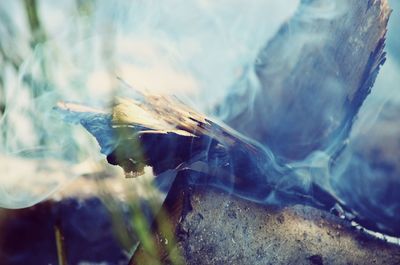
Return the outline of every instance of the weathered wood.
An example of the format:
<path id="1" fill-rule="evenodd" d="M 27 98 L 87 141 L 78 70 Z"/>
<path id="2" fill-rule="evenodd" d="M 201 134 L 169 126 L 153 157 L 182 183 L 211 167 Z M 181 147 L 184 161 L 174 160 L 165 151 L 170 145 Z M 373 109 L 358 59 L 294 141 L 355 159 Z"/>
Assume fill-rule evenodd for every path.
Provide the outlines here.
<path id="1" fill-rule="evenodd" d="M 261 87 L 254 95 L 248 91 L 244 94 L 241 87 L 231 95 L 223 105 L 224 111 L 232 114 L 226 120 L 229 125 L 245 135 L 271 148 L 276 157 L 287 160 L 298 160 L 304 158 L 315 150 L 340 149 L 348 135 L 349 131 L 361 105 L 369 93 L 381 64 L 384 60 L 384 41 L 390 9 L 386 0 L 344 0 L 332 1 L 318 0 L 316 1 L 303 1 L 299 11 L 261 51 L 255 68 Z M 233 108 L 244 102 L 243 111 L 239 112 Z M 255 101 L 248 100 L 250 95 Z"/>

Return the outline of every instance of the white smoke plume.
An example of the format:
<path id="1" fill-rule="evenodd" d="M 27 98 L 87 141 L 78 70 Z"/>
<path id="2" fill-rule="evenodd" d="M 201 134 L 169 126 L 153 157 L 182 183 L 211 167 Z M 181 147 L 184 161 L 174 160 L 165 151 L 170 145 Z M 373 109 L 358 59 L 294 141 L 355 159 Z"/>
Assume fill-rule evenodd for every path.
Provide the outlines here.
<path id="1" fill-rule="evenodd" d="M 100 159 L 89 136 L 80 128 L 73 128 L 54 116 L 52 109 L 58 100 L 83 102 L 96 106 L 106 106 L 113 98 L 115 89 L 119 86 L 116 76 L 135 86 L 157 93 L 175 94 L 185 99 L 201 111 L 208 112 L 226 97 L 230 88 L 240 76 L 253 74 L 246 70 L 253 65 L 259 50 L 278 30 L 281 25 L 292 16 L 299 4 L 298 0 L 273 1 L 269 0 L 246 1 L 242 0 L 224 1 L 197 0 L 193 1 L 172 0 L 168 1 L 82 1 L 38 1 L 38 10 L 43 33 L 30 32 L 29 26 L 22 2 L 8 1 L 1 3 L 2 21 L 0 28 L 2 48 L 7 55 L 18 57 L 22 62 L 15 68 L 4 66 L 4 83 L 1 101 L 7 106 L 1 118 L 0 159 L 0 169 L 3 173 L 0 182 L 0 203 L 2 207 L 16 208 L 27 207 L 43 199 L 67 181 L 91 168 L 82 168 L 81 162 L 96 164 Z M 33 42 L 35 34 L 45 38 L 44 42 Z"/>

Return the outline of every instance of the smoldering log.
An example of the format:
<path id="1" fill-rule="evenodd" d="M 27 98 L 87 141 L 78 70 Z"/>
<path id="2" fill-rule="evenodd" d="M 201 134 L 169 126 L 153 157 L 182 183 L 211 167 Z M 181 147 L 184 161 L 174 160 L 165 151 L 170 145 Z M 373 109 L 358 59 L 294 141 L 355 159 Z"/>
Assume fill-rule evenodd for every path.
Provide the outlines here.
<path id="1" fill-rule="evenodd" d="M 280 167 L 274 164 L 273 157 L 260 146 L 248 139 L 243 138 L 227 128 L 219 125 L 174 100 L 157 96 L 145 97 L 145 101 L 141 102 L 129 99 L 117 99 L 112 114 L 74 104 L 62 103 L 57 107 L 69 121 L 77 121 L 96 136 L 110 163 L 120 165 L 129 175 L 140 170 L 144 165 L 151 165 L 161 181 L 174 179 L 176 175 L 184 175 L 173 183 L 170 194 L 180 194 L 175 191 L 176 187 L 182 187 L 182 182 L 185 187 L 196 186 L 217 187 L 237 196 L 260 203 L 274 204 L 274 200 L 281 205 L 305 204 L 328 211 L 333 209 L 344 210 L 356 217 L 352 219 L 369 228 L 369 221 L 360 219 L 326 191 L 317 185 L 305 188 L 295 181 L 301 181 L 294 176 L 289 180 L 293 182 L 290 186 L 279 188 L 279 179 L 284 174 L 291 174 L 290 168 Z M 164 208 L 176 213 L 174 200 L 168 198 Z M 136 120 L 140 116 L 134 115 L 133 110 L 137 113 L 146 112 L 147 120 L 151 123 Z M 172 220 L 178 220 L 183 218 L 174 216 Z M 152 123 L 155 116 L 158 122 Z M 182 202 L 181 198 L 176 200 Z"/>
<path id="2" fill-rule="evenodd" d="M 193 204 L 188 198 L 199 196 L 198 191 L 211 192 L 209 200 L 222 204 L 226 201 L 245 202 L 241 200 L 232 198 L 228 193 L 219 193 L 218 197 L 214 197 L 213 192 L 208 190 L 210 186 L 221 188 L 229 187 L 236 197 L 240 196 L 260 202 L 271 195 L 280 204 L 308 204 L 325 210 L 324 214 L 338 203 L 330 194 L 315 185 L 313 192 L 316 197 L 311 196 L 310 190 L 301 190 L 301 184 L 297 188 L 294 183 L 289 189 L 276 189 L 273 182 L 275 176 L 283 173 L 279 171 L 274 172 L 268 171 L 271 175 L 270 181 L 264 174 L 267 168 L 259 166 L 272 162 L 261 147 L 240 137 L 187 108 L 174 101 L 172 105 L 170 100 L 157 97 L 149 97 L 144 104 L 130 100 L 122 100 L 118 101 L 111 114 L 70 104 L 60 104 L 59 108 L 64 114 L 67 119 L 76 119 L 101 140 L 103 150 L 112 150 L 107 157 L 109 161 L 120 165 L 129 173 L 145 164 L 153 165 L 156 173 L 160 171 L 168 175 L 178 175 L 173 183 L 163 206 L 164 213 L 160 215 L 158 223 L 172 223 L 173 235 L 157 234 L 158 229 L 154 226 L 155 240 L 160 248 L 157 257 L 150 256 L 140 246 L 133 260 L 139 264 L 147 264 L 161 257 L 168 264 L 171 252 L 182 253 L 186 261 L 190 264 L 195 264 L 200 256 L 194 257 L 194 253 L 184 252 L 191 247 L 185 245 L 191 241 L 181 241 L 180 225 L 194 225 L 190 223 L 184 223 L 191 208 L 195 213 L 202 204 Z M 161 122 L 157 126 L 141 123 L 141 127 L 135 126 L 136 121 L 130 120 L 129 126 L 123 126 L 122 122 L 137 117 L 130 112 L 133 103 L 137 112 L 147 110 L 151 117 L 158 117 Z M 253 203 L 249 203 L 246 209 L 258 213 L 263 206 Z M 174 130 L 166 120 L 174 120 L 179 117 L 180 123 Z M 209 214 L 213 216 L 219 216 L 220 212 L 217 208 L 209 208 Z M 175 236 L 179 239 L 178 243 L 183 248 L 176 248 L 173 244 Z M 237 226 L 242 225 L 245 220 L 237 219 L 232 225 Z M 166 148 L 171 148 L 172 156 L 163 156 Z M 105 139 L 113 139 L 113 147 L 107 145 Z M 267 207 L 261 214 L 260 218 L 272 210 Z M 131 150 L 140 146 L 141 152 L 136 153 Z M 221 230 L 222 236 L 227 231 L 218 226 L 214 227 Z M 207 241 L 201 239 L 200 244 L 209 245 Z M 170 128 L 160 132 L 162 122 L 164 128 Z M 175 150 L 177 143 L 181 144 L 179 150 Z M 361 236 L 357 231 L 351 236 Z M 225 249 L 226 253 L 238 251 Z M 238 211 L 244 206 L 238 204 Z M 247 223 L 247 227 L 257 224 Z M 233 168 L 226 163 L 238 166 Z M 170 114 L 164 119 L 165 112 Z M 391 251 L 389 257 L 395 257 Z M 210 226 L 215 225 L 210 219 Z M 129 142 L 127 136 L 133 137 Z M 243 262 L 250 261 L 244 257 Z M 254 191 L 256 184 L 258 193 Z M 385 246 L 381 241 L 380 247 Z M 206 264 L 212 260 L 205 260 Z M 343 220 L 337 224 L 342 225 Z M 269 255 L 263 257 L 270 259 Z M 210 204 L 205 204 L 207 209 Z M 290 169 L 280 169 L 284 171 Z M 220 248 L 231 246 L 227 245 Z"/>
<path id="3" fill-rule="evenodd" d="M 378 226 L 364 216 L 360 216 L 316 183 L 304 185 L 303 180 L 290 168 L 276 161 L 276 154 L 255 142 L 238 134 L 227 126 L 221 126 L 174 99 L 145 95 L 140 95 L 138 100 L 119 99 L 110 113 L 94 110 L 68 104 L 63 105 L 58 108 L 68 114 L 67 119 L 78 121 L 97 138 L 107 159 L 111 164 L 120 165 L 130 174 L 140 171 L 146 165 L 152 166 L 156 176 L 171 169 L 170 175 L 189 168 L 197 174 L 191 174 L 191 182 L 221 188 L 240 196 L 257 202 L 266 203 L 292 204 L 301 203 L 329 211 L 336 209 L 346 217 L 372 230 L 394 235 L 399 234 L 399 228 L 393 227 Z M 369 41 L 364 47 L 358 47 L 356 52 L 341 56 L 345 57 L 343 64 L 351 63 L 358 64 L 367 57 L 369 61 L 356 69 L 360 70 L 346 77 L 350 83 L 352 75 L 358 85 L 348 88 L 350 94 L 361 94 L 357 97 L 357 107 L 343 107 L 346 118 L 340 125 L 338 134 L 342 135 L 342 141 L 346 140 L 346 135 L 361 103 L 369 92 L 380 65 L 384 59 L 383 46 L 389 12 L 386 1 L 375 1 L 368 3 L 357 1 L 351 1 L 347 4 L 353 7 L 345 13 L 347 19 L 357 20 L 361 9 L 370 20 L 378 23 L 369 23 L 363 30 L 362 40 Z M 341 34 L 343 25 L 334 21 L 326 26 L 333 35 L 327 39 L 343 42 L 343 38 L 335 35 Z M 314 74 L 316 80 L 320 80 L 320 72 L 306 62 L 302 69 Z M 350 23 L 351 29 L 344 28 L 343 31 L 354 30 L 357 34 L 361 27 L 365 27 L 364 23 Z M 322 60 L 321 56 L 326 56 L 322 47 L 320 53 L 309 55 L 311 61 Z M 282 36 L 289 38 L 285 32 L 279 32 L 271 43 L 281 41 Z M 286 79 L 300 78 L 304 75 L 299 73 L 291 76 L 283 75 Z M 304 34 L 308 34 L 314 25 L 305 24 Z M 331 53 L 332 43 L 325 47 L 327 55 Z M 342 142 L 330 137 L 332 141 L 340 146 Z M 338 47 L 349 48 L 342 43 L 336 43 Z M 313 6 L 317 1 L 303 3 Z M 314 78 L 309 77 L 306 81 L 301 81 L 305 84 Z M 305 104 L 300 96 L 298 104 Z M 254 121 L 253 127 L 263 123 Z M 348 103 L 347 97 L 343 101 L 344 105 Z M 286 84 L 296 88 L 295 84 Z M 317 32 L 324 29 L 317 27 Z M 245 124 L 248 119 L 242 119 Z M 332 29 L 336 26 L 341 29 Z M 356 24 L 357 28 L 351 28 Z M 294 17 L 295 22 L 299 19 Z M 315 89 L 313 84 L 310 88 Z"/>
<path id="4" fill-rule="evenodd" d="M 335 212 L 348 221 L 354 221 L 369 229 L 392 235 L 400 235 L 400 228 L 391 224 L 379 224 L 356 212 L 315 182 L 305 186 L 295 172 L 280 161 L 302 159 L 315 150 L 324 150 L 332 154 L 339 153 L 343 147 L 358 111 L 369 92 L 384 58 L 384 38 L 390 11 L 386 1 L 360 1 L 352 0 L 347 2 L 347 10 L 335 20 L 328 22 L 322 19 L 316 19 L 317 23 L 304 23 L 297 17 L 290 21 L 265 48 L 256 67 L 258 76 L 263 88 L 252 109 L 268 115 L 252 116 L 246 110 L 227 122 L 235 129 L 272 148 L 272 152 L 264 146 L 237 133 L 228 127 L 214 122 L 177 101 L 161 97 L 142 95 L 140 100 L 119 99 L 110 111 L 106 112 L 64 103 L 59 105 L 58 110 L 62 112 L 67 120 L 81 124 L 96 137 L 108 161 L 113 164 L 122 166 L 129 175 L 137 175 L 145 165 L 152 166 L 160 182 L 164 179 L 169 185 L 176 175 L 184 177 L 185 188 L 194 187 L 193 196 L 201 199 L 230 200 L 229 194 L 262 204 L 297 205 L 308 205 L 326 212 Z M 293 25 L 303 29 L 299 32 L 318 34 L 325 31 L 328 35 L 318 51 L 305 45 L 299 54 L 300 58 L 295 65 L 278 72 L 271 70 L 278 60 L 281 48 L 292 39 L 289 28 Z M 397 248 L 381 243 L 362 249 L 360 253 L 373 252 L 377 260 L 383 262 L 398 256 Z M 270 102 L 262 102 L 272 93 L 291 90 L 290 94 L 282 93 L 282 99 L 273 113 L 267 109 Z M 331 100 L 335 107 L 342 106 L 336 114 L 339 121 L 334 129 L 327 124 L 325 109 L 332 109 Z M 331 83 L 325 82 L 335 75 L 340 82 L 340 87 L 345 92 L 338 97 L 330 92 Z M 290 128 L 282 128 L 277 119 L 293 105 L 300 110 L 280 123 L 291 123 Z M 353 242 L 361 234 L 346 229 L 347 242 Z M 249 202 L 248 206 L 238 203 L 238 210 L 246 206 L 260 212 L 262 206 Z M 185 258 L 195 252 L 188 252 L 188 241 L 180 240 Z M 214 187 L 227 192 L 217 196 L 203 187 Z M 310 254 L 309 262 L 324 260 L 322 254 Z M 386 257 L 377 257 L 380 249 L 392 249 Z M 319 1 L 302 1 L 302 7 L 317 5 Z M 184 199 L 172 199 L 172 207 L 165 204 L 166 210 L 175 209 L 176 202 Z M 328 217 L 330 225 L 342 224 L 340 220 Z M 239 102 L 241 94 L 230 97 L 229 102 Z M 338 249 L 329 249 L 334 253 L 342 253 L 343 245 L 338 244 Z M 169 196 L 181 185 L 174 181 Z M 211 208 L 210 215 L 219 216 L 218 208 Z M 201 205 L 192 203 L 193 213 L 197 211 Z M 311 227 L 316 218 L 303 221 Z M 305 124 L 295 124 L 296 120 L 310 120 Z M 261 211 L 266 217 L 272 209 Z M 305 207 L 306 212 L 321 213 Z M 202 247 L 208 246 L 210 242 L 203 240 Z M 260 122 L 270 114 L 269 122 Z M 286 219 L 299 220 L 291 214 Z M 361 261 L 348 256 L 345 260 Z M 239 224 L 246 219 L 241 218 L 235 221 Z M 180 219 L 184 220 L 185 213 L 181 212 Z M 306 106 L 309 102 L 315 105 L 310 108 Z M 294 255 L 284 261 L 293 261 Z M 308 97 L 315 97 L 315 101 L 309 101 Z M 295 143 L 308 143 L 305 147 Z M 323 62 L 328 58 L 333 64 Z M 182 225 L 194 225 L 190 221 Z M 143 253 L 139 247 L 138 255 Z M 300 248 L 299 253 L 305 258 Z M 309 113 L 318 109 L 322 111 Z M 264 250 L 265 245 L 259 247 Z"/>

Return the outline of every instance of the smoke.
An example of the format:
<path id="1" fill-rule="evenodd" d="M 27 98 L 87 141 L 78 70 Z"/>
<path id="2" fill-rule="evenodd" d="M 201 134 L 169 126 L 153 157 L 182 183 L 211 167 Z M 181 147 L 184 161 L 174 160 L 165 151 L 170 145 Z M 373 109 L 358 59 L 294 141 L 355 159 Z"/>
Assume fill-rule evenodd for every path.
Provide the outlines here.
<path id="1" fill-rule="evenodd" d="M 4 95 L 5 111 L 0 121 L 1 135 L 0 143 L 1 159 L 0 169 L 4 174 L 1 181 L 0 206 L 10 208 L 19 208 L 32 205 L 47 197 L 53 192 L 76 176 L 88 172 L 88 158 L 98 157 L 91 146 L 95 143 L 83 131 L 64 124 L 50 108 L 62 97 L 69 97 L 73 95 L 72 91 L 59 89 L 54 89 L 53 85 L 62 83 L 54 79 L 50 79 L 51 71 L 57 71 L 60 66 L 48 61 L 44 65 L 43 60 L 50 60 L 43 55 L 44 49 L 48 52 L 50 48 L 45 46 L 41 47 L 38 46 L 30 58 L 20 65 L 20 71 L 15 82 L 12 78 L 8 80 Z M 44 70 L 44 66 L 52 68 Z"/>
<path id="2" fill-rule="evenodd" d="M 88 160 L 97 164 L 100 159 L 93 140 L 81 128 L 67 125 L 51 110 L 58 100 L 80 102 L 106 109 L 121 89 L 116 77 L 120 77 L 134 86 L 155 94 L 174 94 L 197 110 L 224 121 L 243 135 L 260 143 L 273 161 L 275 168 L 266 165 L 259 167 L 276 174 L 271 181 L 283 190 L 300 190 L 313 195 L 312 184 L 317 184 L 358 214 L 361 219 L 370 221 L 379 230 L 393 232 L 399 221 L 398 169 L 399 101 L 396 89 L 400 64 L 398 38 L 394 33 L 397 24 L 390 24 L 388 39 L 388 61 L 377 81 L 371 95 L 367 97 L 382 59 L 381 54 L 382 43 L 368 43 L 363 34 L 379 30 L 366 20 L 364 4 L 359 1 L 297 0 L 274 1 L 270 0 L 247 1 L 243 0 L 149 1 L 95 1 L 91 2 L 51 1 L 40 1 L 39 11 L 47 40 L 36 44 L 30 53 L 28 44 L 21 48 L 21 57 L 26 59 L 18 69 L 9 69 L 3 92 L 6 108 L 1 120 L 0 168 L 8 177 L 0 182 L 0 206 L 15 208 L 28 206 L 42 199 L 70 179 L 92 168 L 83 167 Z M 18 5 L 2 3 L 2 11 L 15 12 L 16 27 L 15 42 L 30 43 L 23 16 Z M 244 186 L 245 192 L 238 187 L 237 192 L 248 198 L 265 195 Z M 267 203 L 280 203 L 284 199 L 274 194 Z M 259 172 L 252 180 L 262 182 L 265 175 Z M 239 149 L 236 168 L 241 166 L 242 153 Z M 7 48 L 7 54 L 13 54 L 12 45 L 2 45 Z M 218 184 L 229 190 L 232 183 Z M 282 164 L 285 172 L 273 171 Z M 366 30 L 359 30 L 359 24 L 368 26 Z M 356 31 L 360 40 L 351 37 Z"/>
<path id="3" fill-rule="evenodd" d="M 159 94 L 176 94 L 202 111 L 210 113 L 216 104 L 224 99 L 239 76 L 252 75 L 246 69 L 252 66 L 258 51 L 278 30 L 281 24 L 293 15 L 298 5 L 298 0 L 273 1 L 269 0 L 251 1 L 210 1 L 206 0 L 190 1 L 86 1 L 44 1 L 38 1 L 37 10 L 39 21 L 29 21 L 23 2 L 1 3 L 2 22 L 1 27 L 1 46 L 4 54 L 20 59 L 14 63 L 15 67 L 6 66 L 1 102 L 6 106 L 0 122 L 1 128 L 0 149 L 1 153 L 0 168 L 4 173 L 1 182 L 0 203 L 2 207 L 15 208 L 27 207 L 41 200 L 78 175 L 96 170 L 101 159 L 93 141 L 81 128 L 64 123 L 52 109 L 59 100 L 87 103 L 94 106 L 107 107 L 117 93 L 119 86 L 117 76 L 139 88 Z"/>

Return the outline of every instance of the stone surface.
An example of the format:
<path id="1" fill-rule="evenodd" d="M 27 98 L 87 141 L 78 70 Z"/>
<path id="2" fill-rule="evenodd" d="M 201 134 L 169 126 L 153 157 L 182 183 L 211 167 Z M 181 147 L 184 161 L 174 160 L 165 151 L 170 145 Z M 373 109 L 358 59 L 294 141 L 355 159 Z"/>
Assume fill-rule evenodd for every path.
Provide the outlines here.
<path id="1" fill-rule="evenodd" d="M 308 207 L 299 205 L 280 209 L 259 205 L 230 196 L 215 190 L 196 188 L 189 196 L 191 208 L 179 224 L 178 229 L 179 245 L 188 264 L 284 264 L 400 264 L 400 251 L 399 247 L 371 237 L 352 228 L 349 224 L 330 214 Z"/>
<path id="2" fill-rule="evenodd" d="M 161 260 L 161 264 L 187 264 L 191 265 L 214 264 L 297 264 L 400 264 L 400 246 L 373 237 L 352 227 L 350 223 L 339 218 L 332 214 L 306 206 L 298 205 L 281 208 L 257 204 L 205 186 L 192 187 L 182 183 L 177 179 L 162 208 L 169 214 L 168 219 L 165 214 L 159 216 L 157 222 L 169 222 L 173 224 L 174 239 L 163 231 L 154 226 L 154 241 L 158 243 L 157 257 L 151 256 L 141 244 L 132 259 L 130 264 L 147 264 L 153 260 Z M 171 262 L 170 253 L 174 255 L 178 253 L 182 256 L 181 262 Z"/>

